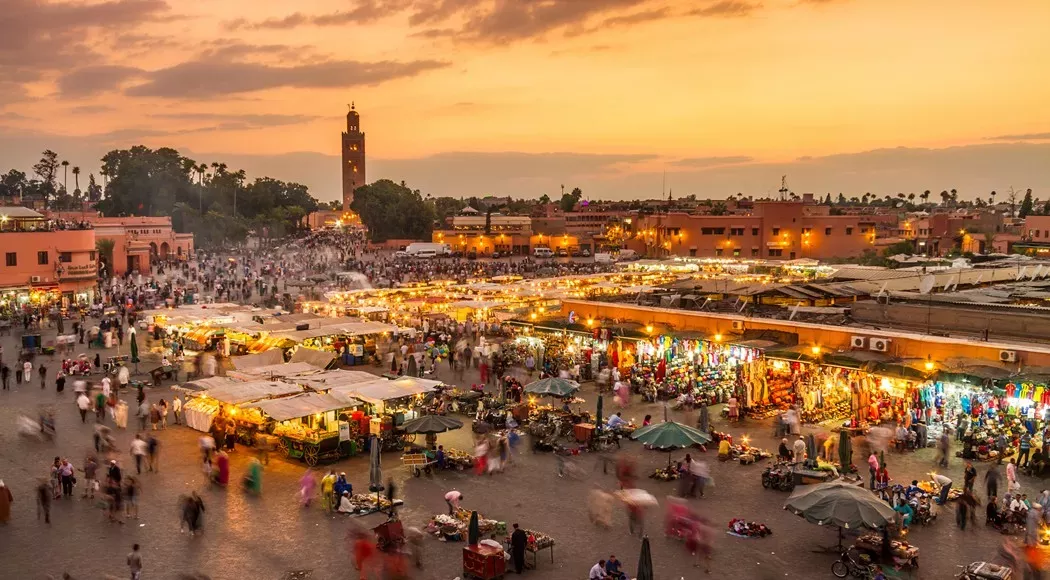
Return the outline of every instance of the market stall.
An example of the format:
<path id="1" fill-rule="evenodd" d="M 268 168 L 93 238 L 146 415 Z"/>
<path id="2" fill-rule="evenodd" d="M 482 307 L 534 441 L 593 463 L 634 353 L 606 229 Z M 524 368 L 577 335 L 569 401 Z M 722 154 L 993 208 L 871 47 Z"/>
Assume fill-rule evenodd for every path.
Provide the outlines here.
<path id="1" fill-rule="evenodd" d="M 664 335 L 648 340 L 636 342 L 636 359 L 630 373 L 632 385 L 637 392 L 650 392 L 650 398 L 669 399 L 678 398 L 685 403 L 699 402 L 724 403 L 733 395 L 745 403 L 752 398 L 749 393 L 761 391 L 765 377 L 765 368 L 760 349 L 726 343 L 721 335 L 713 339 Z"/>
<path id="2" fill-rule="evenodd" d="M 227 383 L 220 383 L 196 394 L 184 406 L 187 426 L 199 431 L 207 432 L 211 430 L 213 419 L 228 407 L 235 408 L 244 404 L 271 398 L 283 397 L 302 392 L 302 388 L 297 385 L 273 381 L 261 381 L 239 382 L 232 381 Z"/>
<path id="3" fill-rule="evenodd" d="M 300 459 L 311 466 L 323 461 L 348 457 L 355 454 L 358 447 L 357 440 L 360 434 L 354 423 L 340 419 L 344 412 L 353 410 L 349 400 L 320 393 L 303 393 L 294 396 L 254 402 L 249 405 L 258 409 L 273 423 L 272 435 L 278 438 L 277 449 L 292 459 Z"/>

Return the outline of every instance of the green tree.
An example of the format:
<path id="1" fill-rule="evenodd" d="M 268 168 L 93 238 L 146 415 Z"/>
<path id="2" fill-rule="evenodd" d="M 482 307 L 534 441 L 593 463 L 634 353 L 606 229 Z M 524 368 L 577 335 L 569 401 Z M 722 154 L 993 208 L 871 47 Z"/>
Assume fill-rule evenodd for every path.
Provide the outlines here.
<path id="1" fill-rule="evenodd" d="M 894 256 L 900 254 L 910 254 L 914 253 L 914 247 L 913 242 L 907 241 L 901 241 L 886 247 L 883 251 L 883 256 L 888 257 Z"/>
<path id="2" fill-rule="evenodd" d="M 825 198 L 823 202 L 823 205 L 827 205 L 829 206 L 833 205 L 832 199 L 830 193 L 828 193 Z"/>
<path id="3" fill-rule="evenodd" d="M 539 198 L 538 202 L 541 204 L 545 204 L 544 205 L 552 203 L 552 201 L 548 194 L 544 194 Z"/>
<path id="4" fill-rule="evenodd" d="M 98 253 L 99 260 L 103 265 L 106 276 L 112 276 L 114 264 L 113 265 L 115 241 L 110 238 L 100 238 L 96 240 L 96 249 Z"/>
<path id="5" fill-rule="evenodd" d="M 358 214 L 368 230 L 370 239 L 374 241 L 384 241 L 390 239 L 429 239 L 433 228 L 435 215 L 433 206 L 424 201 L 419 191 L 397 184 L 390 180 L 380 180 L 356 190 L 351 209 Z"/>
<path id="6" fill-rule="evenodd" d="M 568 212 L 572 211 L 582 198 L 582 190 L 575 188 L 569 193 L 563 194 L 559 202 L 560 208 L 563 212 Z"/>
<path id="7" fill-rule="evenodd" d="M 81 198 L 81 191 L 79 185 L 79 175 L 81 174 L 81 170 L 79 166 L 74 166 L 72 170 L 75 180 L 75 189 L 73 193 L 74 198 L 79 202 Z"/>
<path id="8" fill-rule="evenodd" d="M 450 197 L 438 197 L 430 200 L 435 214 L 435 219 L 440 223 L 444 223 L 447 218 L 457 215 L 467 204 L 463 200 Z"/>
<path id="9" fill-rule="evenodd" d="M 727 205 L 723 202 L 719 201 L 712 205 L 709 214 L 715 216 L 723 216 L 728 214 L 729 212 Z"/>
<path id="10" fill-rule="evenodd" d="M 57 171 L 60 164 L 58 160 L 58 154 L 51 150 L 45 150 L 42 154 L 41 158 L 33 167 L 33 172 L 39 179 L 39 186 L 34 188 L 36 193 L 43 196 L 46 202 L 54 196 L 57 191 L 56 183 Z"/>
<path id="11" fill-rule="evenodd" d="M 94 203 L 96 203 L 101 200 L 102 194 L 102 188 L 97 183 L 94 174 L 90 174 L 86 193 L 87 201 Z"/>
<path id="12" fill-rule="evenodd" d="M 1019 211 L 1019 217 L 1024 218 L 1032 213 L 1034 204 L 1031 189 L 1027 189 L 1024 197 L 1021 203 Z"/>

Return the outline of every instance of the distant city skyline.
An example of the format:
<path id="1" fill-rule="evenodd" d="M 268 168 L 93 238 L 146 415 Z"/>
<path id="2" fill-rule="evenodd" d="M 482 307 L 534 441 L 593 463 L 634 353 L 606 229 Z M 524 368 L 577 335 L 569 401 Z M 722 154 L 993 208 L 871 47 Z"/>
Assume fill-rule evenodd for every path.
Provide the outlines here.
<path id="1" fill-rule="evenodd" d="M 0 167 L 27 170 L 46 147 L 91 174 L 106 151 L 136 145 L 171 146 L 200 161 L 221 161 L 248 172 L 306 184 L 324 201 L 341 198 L 340 140 L 349 101 L 367 117 L 369 140 L 368 178 L 401 180 L 434 196 L 506 195 L 530 198 L 559 193 L 559 185 L 582 188 L 586 198 L 619 199 L 658 197 L 664 180 L 676 196 L 775 195 L 782 173 L 796 193 L 892 194 L 956 188 L 964 200 L 1012 187 L 1050 196 L 1050 83 L 1042 72 L 1050 52 L 1041 23 L 1050 22 L 1050 2 L 1025 0 L 1002 4 L 940 0 L 693 0 L 554 0 L 526 3 L 485 0 L 317 0 L 305 2 L 218 0 L 200 5 L 150 0 L 90 0 L 85 3 L 8 0 L 6 34 L 0 45 Z"/>

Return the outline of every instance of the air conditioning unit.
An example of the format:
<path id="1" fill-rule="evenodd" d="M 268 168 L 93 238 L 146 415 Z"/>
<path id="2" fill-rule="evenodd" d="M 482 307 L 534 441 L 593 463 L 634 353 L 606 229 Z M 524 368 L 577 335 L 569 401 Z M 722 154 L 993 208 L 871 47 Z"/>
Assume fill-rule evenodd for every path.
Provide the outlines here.
<path id="1" fill-rule="evenodd" d="M 864 336 L 859 336 L 855 335 L 851 337 L 851 348 L 858 349 L 863 349 L 867 348 L 868 337 Z"/>
<path id="2" fill-rule="evenodd" d="M 40 283 L 43 279 L 39 276 L 31 276 L 30 281 L 32 283 Z"/>
<path id="3" fill-rule="evenodd" d="M 890 339 L 884 338 L 871 338 L 869 343 L 871 351 L 886 352 L 889 350 Z"/>
<path id="4" fill-rule="evenodd" d="M 999 361 L 1004 362 L 1012 363 L 1017 362 L 1017 352 L 1012 350 L 999 350 Z"/>
<path id="5" fill-rule="evenodd" d="M 732 328 L 733 330 L 742 331 L 744 330 L 744 326 L 745 322 L 742 320 L 735 320 L 733 321 L 732 322 Z"/>

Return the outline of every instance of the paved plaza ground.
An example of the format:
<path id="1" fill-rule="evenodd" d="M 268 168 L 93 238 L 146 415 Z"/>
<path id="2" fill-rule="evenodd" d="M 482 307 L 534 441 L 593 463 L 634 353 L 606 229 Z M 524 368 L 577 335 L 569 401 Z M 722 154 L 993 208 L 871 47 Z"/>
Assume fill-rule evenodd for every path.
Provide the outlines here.
<path id="1" fill-rule="evenodd" d="M 58 578 L 66 570 L 78 579 L 127 578 L 124 558 L 133 543 L 141 543 L 145 567 L 143 580 L 179 578 L 182 573 L 204 573 L 215 579 L 283 580 L 295 571 L 307 571 L 309 580 L 356 578 L 344 542 L 348 518 L 323 514 L 318 504 L 303 510 L 296 500 L 297 482 L 305 470 L 304 464 L 276 457 L 265 470 L 262 497 L 248 497 L 235 487 L 221 491 L 208 484 L 198 465 L 197 433 L 185 427 L 170 427 L 161 433 L 160 473 L 143 475 L 139 518 L 122 525 L 107 523 L 92 501 L 77 499 L 55 501 L 51 525 L 37 521 L 33 490 L 37 478 L 46 477 L 53 456 L 69 457 L 78 468 L 92 444 L 92 423 L 81 424 L 70 387 L 58 396 L 51 381 L 43 392 L 36 381 L 0 394 L 0 475 L 15 496 L 11 521 L 0 528 L 0 579 Z M 634 573 L 641 541 L 626 532 L 626 515 L 618 511 L 612 531 L 598 529 L 589 522 L 585 498 L 592 488 L 615 489 L 615 476 L 594 469 L 597 456 L 585 455 L 576 460 L 587 475 L 581 479 L 556 477 L 554 456 L 520 450 L 506 473 L 482 478 L 459 471 L 414 479 L 402 466 L 396 453 L 384 455 L 384 476 L 392 476 L 405 502 L 401 515 L 406 524 L 424 526 L 431 516 L 445 510 L 444 493 L 454 488 L 464 492 L 464 506 L 490 518 L 543 531 L 555 538 L 554 563 L 542 553 L 538 570 L 525 573 L 532 578 L 582 580 L 593 563 L 614 553 Z M 776 578 L 831 578 L 830 567 L 836 556 L 812 552 L 815 547 L 833 544 L 836 531 L 811 524 L 781 509 L 787 494 L 762 488 L 760 481 L 763 464 L 719 463 L 714 453 L 700 455 L 711 464 L 715 486 L 694 503 L 717 527 L 711 578 L 770 580 Z M 948 507 L 932 527 L 914 529 L 909 539 L 921 549 L 920 567 L 911 578 L 953 579 L 962 563 L 995 557 L 1003 537 L 981 525 L 963 532 L 956 528 L 954 506 Z M 647 520 L 657 579 L 704 578 L 678 542 L 663 537 L 661 509 L 654 509 Z M 425 538 L 425 567 L 413 576 L 421 580 L 450 580 L 461 575 L 461 545 Z M 23 412 L 33 415 L 41 404 L 53 405 L 57 412 L 57 437 L 54 443 L 33 442 L 17 434 L 16 417 Z M 667 463 L 667 454 L 645 450 L 636 443 L 626 442 L 622 451 L 638 459 L 641 486 L 663 501 L 675 485 L 646 478 L 653 468 Z M 204 534 L 194 537 L 179 532 L 176 499 L 191 490 L 198 490 L 206 505 Z M 933 449 L 902 455 L 887 455 L 889 473 L 897 481 L 909 481 L 931 470 Z M 728 427 L 714 414 L 713 428 L 751 437 L 752 441 L 773 451 L 775 446 L 768 423 L 747 421 Z M 775 534 L 765 539 L 738 539 L 725 534 L 725 526 L 736 516 L 770 525 Z M 347 473 L 356 491 L 368 487 L 368 460 L 359 456 L 331 466 Z M 471 431 L 466 428 L 439 436 L 440 444 L 470 450 Z M 241 448 L 231 456 L 232 481 L 241 475 L 252 453 Z M 662 416 L 659 406 L 634 403 L 624 415 L 639 422 L 646 413 Z M 127 450 L 134 431 L 116 431 L 125 469 L 133 467 Z M 1 338 L 9 366 L 17 355 L 18 333 Z M 946 474 L 962 484 L 962 462 L 954 459 Z M 170 397 L 171 391 L 165 387 L 147 389 L 149 401 Z M 596 399 L 593 385 L 585 385 L 582 395 L 593 409 Z M 671 417 L 693 425 L 696 413 L 672 412 Z M 1031 495 L 1042 489 L 1040 483 L 1024 479 L 1024 490 Z M 383 521 L 381 515 L 356 520 L 371 527 Z M 40 356 L 53 374 L 59 360 Z M 134 407 L 134 392 L 122 396 Z"/>

